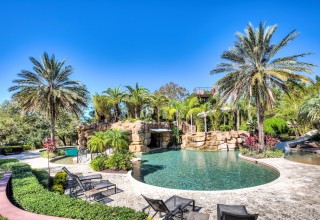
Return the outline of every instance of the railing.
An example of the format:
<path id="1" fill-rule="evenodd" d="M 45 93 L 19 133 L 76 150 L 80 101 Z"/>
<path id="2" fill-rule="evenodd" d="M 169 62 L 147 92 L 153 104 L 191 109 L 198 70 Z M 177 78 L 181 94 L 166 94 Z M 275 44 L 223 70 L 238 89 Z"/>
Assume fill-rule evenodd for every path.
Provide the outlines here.
<path id="1" fill-rule="evenodd" d="M 86 162 L 87 158 L 88 150 L 86 149 L 84 150 L 78 150 L 77 160 L 77 164 L 78 163 Z"/>

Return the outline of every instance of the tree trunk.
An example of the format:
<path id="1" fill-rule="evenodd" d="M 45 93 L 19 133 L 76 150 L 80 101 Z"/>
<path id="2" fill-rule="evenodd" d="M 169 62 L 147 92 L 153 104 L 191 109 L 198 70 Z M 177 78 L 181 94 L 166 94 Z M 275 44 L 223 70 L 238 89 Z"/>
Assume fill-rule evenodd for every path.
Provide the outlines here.
<path id="1" fill-rule="evenodd" d="M 263 122 L 264 124 L 264 110 L 262 104 L 259 102 L 257 102 L 257 114 L 258 128 L 259 144 L 259 151 L 264 151 L 265 149 L 264 131 Z"/>
<path id="2" fill-rule="evenodd" d="M 135 114 L 135 118 L 138 118 L 137 106 L 134 107 Z"/>
<path id="3" fill-rule="evenodd" d="M 241 130 L 240 129 L 240 111 L 238 108 L 236 113 L 237 115 L 237 131 Z"/>
<path id="4" fill-rule="evenodd" d="M 119 120 L 119 108 L 118 104 L 116 104 L 114 105 L 115 117 L 115 122 L 118 122 Z"/>

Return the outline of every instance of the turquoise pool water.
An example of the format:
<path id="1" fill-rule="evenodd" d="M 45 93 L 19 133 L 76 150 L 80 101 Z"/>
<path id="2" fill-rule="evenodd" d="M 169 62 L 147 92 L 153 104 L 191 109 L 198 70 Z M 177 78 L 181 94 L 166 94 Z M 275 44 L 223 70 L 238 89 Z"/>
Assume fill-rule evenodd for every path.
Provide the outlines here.
<path id="1" fill-rule="evenodd" d="M 135 163 L 132 174 L 135 179 L 148 184 L 162 187 L 187 190 L 226 190 L 243 188 L 255 186 L 271 182 L 279 177 L 279 173 L 265 166 L 246 161 L 238 158 L 238 152 L 234 151 L 226 152 L 211 152 L 203 151 L 181 150 L 172 150 L 157 153 L 143 154 L 142 160 Z"/>

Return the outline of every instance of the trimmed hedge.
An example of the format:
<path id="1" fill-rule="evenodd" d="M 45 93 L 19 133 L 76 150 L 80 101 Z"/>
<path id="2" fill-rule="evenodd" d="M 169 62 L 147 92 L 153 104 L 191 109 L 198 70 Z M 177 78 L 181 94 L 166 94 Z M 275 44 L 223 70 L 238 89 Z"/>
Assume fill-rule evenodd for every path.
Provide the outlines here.
<path id="1" fill-rule="evenodd" d="M 32 171 L 33 175 L 37 178 L 39 182 L 44 188 L 48 188 L 49 181 L 49 177 L 48 172 L 42 169 L 32 169 Z"/>
<path id="2" fill-rule="evenodd" d="M 19 153 L 23 152 L 24 149 L 22 145 L 18 145 L 20 146 L 4 146 L 0 147 L 0 153 L 4 155 L 8 154 L 9 153 Z"/>
<path id="3" fill-rule="evenodd" d="M 7 163 L 14 162 L 19 162 L 19 160 L 13 158 L 11 159 L 0 159 L 0 168 L 3 164 Z"/>
<path id="4" fill-rule="evenodd" d="M 146 219 L 146 213 L 141 212 L 137 212 L 130 208 L 122 207 L 112 207 L 97 203 L 92 204 L 80 199 L 73 199 L 66 195 L 61 195 L 47 190 L 40 184 L 38 180 L 32 172 L 32 170 L 30 166 L 25 163 L 10 163 L 10 167 L 12 172 L 12 185 L 13 197 L 16 203 L 28 211 L 40 214 L 77 219 L 89 220 L 93 219 L 98 220 L 110 219 L 111 220 L 125 220 L 129 219 L 135 220 Z"/>

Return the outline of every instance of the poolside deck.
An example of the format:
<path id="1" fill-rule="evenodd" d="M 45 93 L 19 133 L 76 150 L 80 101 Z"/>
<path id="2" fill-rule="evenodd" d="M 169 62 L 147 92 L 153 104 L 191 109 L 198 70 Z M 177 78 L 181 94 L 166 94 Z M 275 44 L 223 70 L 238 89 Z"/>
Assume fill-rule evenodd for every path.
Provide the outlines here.
<path id="1" fill-rule="evenodd" d="M 282 158 L 280 159 L 262 159 L 263 162 L 277 168 L 280 172 L 280 177 L 276 180 L 270 183 L 263 185 L 244 189 L 220 191 L 192 191 L 168 189 L 147 185 L 133 180 L 129 174 L 115 174 L 101 173 L 104 178 L 116 183 L 121 192 L 108 197 L 105 201 L 108 205 L 130 207 L 137 210 L 141 210 L 147 204 L 140 195 L 144 194 L 149 197 L 166 199 L 173 195 L 178 195 L 196 200 L 196 205 L 201 207 L 200 212 L 209 213 L 212 220 L 216 218 L 216 205 L 217 203 L 246 205 L 249 213 L 259 213 L 259 219 L 320 219 L 320 166 L 303 164 L 289 161 Z M 28 152 L 17 155 L 9 156 L 17 158 L 29 164 L 33 167 L 46 169 L 46 159 L 40 157 L 38 152 Z M 88 165 L 65 165 L 73 172 L 93 173 Z M 52 172 L 56 172 L 61 170 L 63 165 L 51 164 Z"/>

